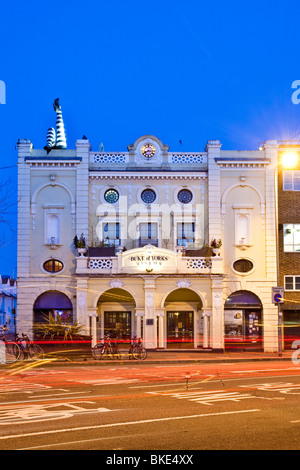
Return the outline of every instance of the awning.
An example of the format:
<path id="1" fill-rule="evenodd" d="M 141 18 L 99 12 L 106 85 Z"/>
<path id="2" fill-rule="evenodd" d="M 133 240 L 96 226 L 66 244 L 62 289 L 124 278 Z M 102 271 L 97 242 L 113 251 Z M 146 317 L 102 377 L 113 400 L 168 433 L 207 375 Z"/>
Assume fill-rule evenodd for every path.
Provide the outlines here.
<path id="1" fill-rule="evenodd" d="M 47 291 L 39 296 L 34 305 L 34 310 L 52 310 L 50 309 L 59 310 L 72 310 L 72 304 L 69 298 L 64 294 L 58 291 Z"/>
<path id="2" fill-rule="evenodd" d="M 237 291 L 231 294 L 230 295 L 227 299 L 225 303 L 225 309 L 228 308 L 252 308 L 261 309 L 262 305 L 260 299 L 253 293 L 249 291 L 243 290 L 239 291 Z"/>

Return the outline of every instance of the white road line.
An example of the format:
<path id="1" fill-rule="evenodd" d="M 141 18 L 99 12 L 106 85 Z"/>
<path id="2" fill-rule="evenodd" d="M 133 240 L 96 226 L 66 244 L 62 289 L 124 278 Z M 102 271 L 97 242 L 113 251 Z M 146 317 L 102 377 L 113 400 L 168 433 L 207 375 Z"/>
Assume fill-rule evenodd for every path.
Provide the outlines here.
<path id="1" fill-rule="evenodd" d="M 171 383 L 163 384 L 145 385 L 129 387 L 130 389 L 145 388 L 162 387 L 171 386 L 182 385 L 186 385 L 186 382 L 180 382 L 176 383 Z"/>
<path id="2" fill-rule="evenodd" d="M 250 370 L 234 371 L 229 371 L 234 374 L 245 373 L 251 374 L 261 372 L 279 372 L 289 370 L 291 370 L 291 368 L 287 369 L 288 368 L 280 369 L 273 368 L 273 369 Z M 299 369 L 295 369 L 295 371 L 297 370 Z M 293 367 L 292 370 L 294 370 Z"/>
<path id="3" fill-rule="evenodd" d="M 105 397 L 110 395 L 99 395 L 95 396 L 93 395 L 81 396 L 77 396 L 77 394 L 82 393 L 87 393 L 83 391 L 84 392 L 77 392 L 72 395 L 74 396 L 51 398 L 47 398 L 47 401 L 43 398 L 37 399 L 33 397 L 27 400 L 23 400 L 7 402 L 1 402 L 0 405 L 0 413 L 2 405 L 13 405 L 21 403 L 27 403 L 44 402 L 48 402 L 60 400 L 64 400 L 64 398 L 67 400 L 88 398 L 91 399 L 99 398 Z"/>
<path id="4" fill-rule="evenodd" d="M 102 441 L 120 439 L 126 439 L 134 437 L 137 437 L 137 434 L 133 434 L 129 435 L 124 435 L 115 436 L 96 438 L 92 439 L 88 439 L 73 441 L 60 442 L 51 444 L 46 444 L 38 446 L 25 448 L 15 449 L 18 450 L 28 450 L 41 449 L 55 447 L 60 447 L 72 444 L 78 444 L 91 442 Z M 149 433 L 145 434 L 140 434 L 139 432 L 138 436 L 139 438 L 143 436 L 149 436 Z"/>
<path id="5" fill-rule="evenodd" d="M 99 429 L 111 428 L 115 427 L 128 426 L 140 424 L 147 424 L 155 422 L 161 422 L 188 419 L 203 418 L 208 417 L 230 415 L 259 412 L 259 409 L 251 409 L 249 410 L 242 410 L 229 412 L 211 413 L 199 414 L 195 415 L 161 418 L 157 418 L 144 420 L 124 422 L 120 423 L 114 423 L 101 425 L 91 426 L 87 426 L 72 428 L 58 429 L 54 430 L 44 431 L 29 433 L 25 433 L 12 435 L 0 436 L 0 440 L 6 440 L 13 439 L 43 435 L 56 434 L 69 432 Z"/>

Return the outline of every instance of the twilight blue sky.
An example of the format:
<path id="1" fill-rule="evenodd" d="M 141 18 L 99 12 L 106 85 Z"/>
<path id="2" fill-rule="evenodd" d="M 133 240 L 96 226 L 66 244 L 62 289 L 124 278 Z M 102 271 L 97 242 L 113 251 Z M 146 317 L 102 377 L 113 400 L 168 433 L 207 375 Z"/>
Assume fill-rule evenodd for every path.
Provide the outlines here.
<path id="1" fill-rule="evenodd" d="M 55 125 L 55 115 L 52 105 L 54 99 L 59 96 L 62 107 L 69 148 L 74 148 L 75 141 L 84 134 L 88 137 L 95 151 L 103 141 L 105 150 L 124 150 L 141 135 L 154 134 L 174 151 L 202 151 L 208 139 L 221 139 L 223 149 L 256 149 L 259 142 L 268 139 L 282 139 L 300 137 L 300 106 L 292 103 L 292 82 L 300 79 L 300 56 L 299 37 L 300 3 L 295 0 L 276 1 L 256 0 L 247 3 L 239 1 L 165 0 L 99 0 L 48 2 L 18 0 L 14 2 L 2 2 L 0 9 L 0 79 L 6 83 L 6 105 L 0 104 L 0 165 L 2 182 L 10 178 L 14 201 L 16 201 L 16 143 L 19 138 L 30 138 L 36 149 L 45 147 L 47 128 Z M 11 243 L 0 249 L 0 274 L 16 275 L 16 232 Z M 9 211 L 7 218 L 16 230 L 16 203 Z M 179 140 L 184 144 L 179 149 Z"/>

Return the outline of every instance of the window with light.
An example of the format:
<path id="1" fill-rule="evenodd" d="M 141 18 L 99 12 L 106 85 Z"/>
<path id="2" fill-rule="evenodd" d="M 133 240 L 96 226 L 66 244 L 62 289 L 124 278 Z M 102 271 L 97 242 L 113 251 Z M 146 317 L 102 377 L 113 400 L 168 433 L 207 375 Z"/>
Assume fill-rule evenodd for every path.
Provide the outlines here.
<path id="1" fill-rule="evenodd" d="M 195 225 L 193 222 L 191 223 L 182 222 L 177 224 L 177 246 L 186 246 L 195 242 Z"/>
<path id="2" fill-rule="evenodd" d="M 119 223 L 105 223 L 103 227 L 103 235 L 104 245 L 107 246 L 112 246 L 119 245 L 120 243 Z"/>
<path id="3" fill-rule="evenodd" d="M 300 252 L 300 224 L 284 224 L 283 227 L 283 236 L 284 252 Z"/>
<path id="4" fill-rule="evenodd" d="M 283 171 L 283 190 L 286 191 L 288 190 L 293 191 L 300 191 L 300 171 Z"/>
<path id="5" fill-rule="evenodd" d="M 43 265 L 43 269 L 48 272 L 54 274 L 58 273 L 63 270 L 63 268 L 64 266 L 62 262 L 56 259 L 52 259 L 45 261 Z"/>

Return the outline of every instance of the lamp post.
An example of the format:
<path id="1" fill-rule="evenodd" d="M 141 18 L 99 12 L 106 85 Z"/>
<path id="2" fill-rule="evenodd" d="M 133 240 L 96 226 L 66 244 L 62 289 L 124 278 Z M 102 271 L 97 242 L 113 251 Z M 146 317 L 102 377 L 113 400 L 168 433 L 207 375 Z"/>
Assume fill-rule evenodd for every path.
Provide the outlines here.
<path id="1" fill-rule="evenodd" d="M 278 225 L 278 188 L 278 163 L 275 169 L 274 176 L 274 180 L 275 202 L 275 219 L 276 253 L 276 266 L 277 284 L 277 288 L 280 284 L 279 265 L 279 252 L 280 254 L 279 248 Z M 280 358 L 282 355 L 282 340 L 281 335 L 282 321 L 281 302 L 276 302 L 276 298 L 275 301 L 278 305 L 278 353 Z"/>

